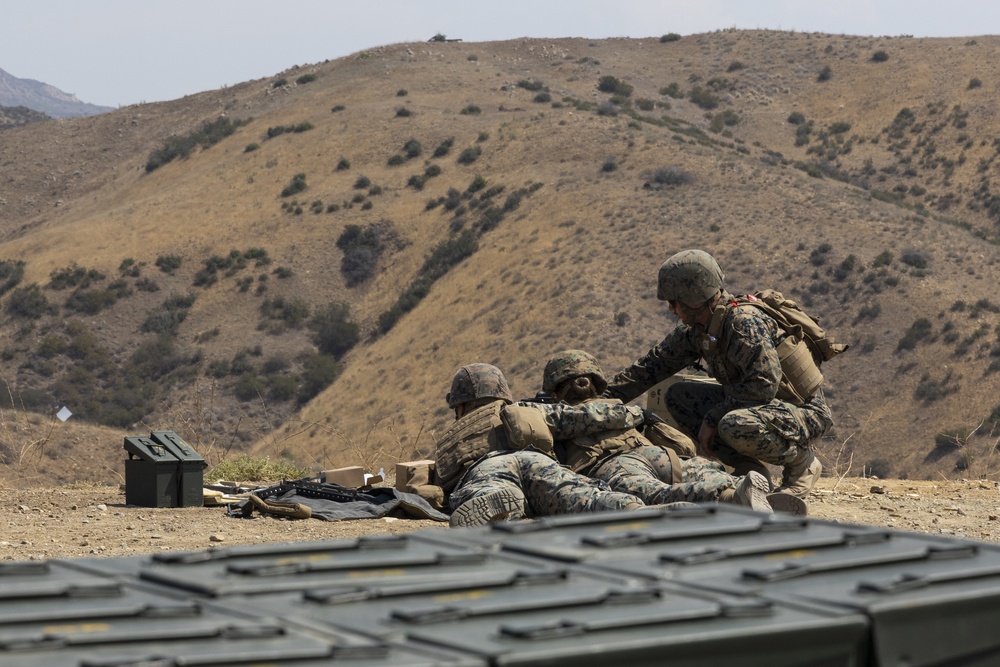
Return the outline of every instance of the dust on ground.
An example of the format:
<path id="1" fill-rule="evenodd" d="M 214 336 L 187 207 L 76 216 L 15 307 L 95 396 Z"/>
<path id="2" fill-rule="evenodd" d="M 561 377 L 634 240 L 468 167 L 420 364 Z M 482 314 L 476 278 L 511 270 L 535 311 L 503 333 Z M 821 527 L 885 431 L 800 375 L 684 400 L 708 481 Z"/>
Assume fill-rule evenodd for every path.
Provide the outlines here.
<path id="1" fill-rule="evenodd" d="M 331 522 L 315 519 L 298 520 L 256 515 L 249 519 L 228 517 L 225 507 L 150 508 L 126 505 L 122 489 L 105 487 L 17 490 L 0 488 L 0 526 L 7 526 L 0 536 L 0 560 L 25 560 L 133 556 L 164 551 L 188 551 L 248 544 L 281 543 L 404 533 L 419 530 L 449 530 L 446 522 L 385 518 Z M 933 481 L 881 480 L 870 478 L 823 478 L 808 498 L 810 517 L 995 542 L 1000 542 L 1000 483 L 986 480 Z"/>

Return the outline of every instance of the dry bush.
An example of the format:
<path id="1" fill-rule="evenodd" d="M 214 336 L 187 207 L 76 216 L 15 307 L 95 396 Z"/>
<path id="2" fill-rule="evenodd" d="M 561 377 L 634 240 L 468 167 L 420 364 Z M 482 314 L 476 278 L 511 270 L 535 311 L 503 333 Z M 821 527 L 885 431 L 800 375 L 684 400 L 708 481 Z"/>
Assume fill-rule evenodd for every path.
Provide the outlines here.
<path id="1" fill-rule="evenodd" d="M 8 471 L 18 483 L 34 482 L 40 477 L 38 466 L 44 454 L 55 424 L 55 417 L 49 419 L 46 426 L 44 416 L 28 412 L 21 401 L 15 395 L 9 384 L 5 382 L 5 388 L 12 408 L 6 409 L 0 408 L 0 458 Z M 4 484 L 9 481 L 4 477 Z"/>

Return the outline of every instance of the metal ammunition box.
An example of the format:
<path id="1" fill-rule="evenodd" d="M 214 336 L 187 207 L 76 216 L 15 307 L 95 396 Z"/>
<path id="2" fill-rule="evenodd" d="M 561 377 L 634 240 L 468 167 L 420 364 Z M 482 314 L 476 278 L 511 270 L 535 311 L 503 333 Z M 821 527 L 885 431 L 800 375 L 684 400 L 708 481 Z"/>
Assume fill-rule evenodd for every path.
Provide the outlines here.
<path id="1" fill-rule="evenodd" d="M 203 493 L 205 460 L 195 450 L 173 431 L 154 431 L 149 435 L 153 441 L 163 446 L 177 459 L 178 479 L 178 507 L 200 507 L 204 505 Z"/>
<path id="2" fill-rule="evenodd" d="M 134 436 L 124 438 L 124 448 L 130 457 L 125 462 L 125 483 L 126 503 L 146 507 L 177 507 L 178 501 L 179 483 L 178 460 L 168 448 L 148 438 Z"/>

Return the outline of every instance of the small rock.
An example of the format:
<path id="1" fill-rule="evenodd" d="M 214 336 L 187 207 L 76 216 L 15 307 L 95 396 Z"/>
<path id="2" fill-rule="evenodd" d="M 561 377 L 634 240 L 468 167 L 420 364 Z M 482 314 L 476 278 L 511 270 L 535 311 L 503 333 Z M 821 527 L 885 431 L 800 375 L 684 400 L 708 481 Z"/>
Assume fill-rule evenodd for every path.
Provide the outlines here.
<path id="1" fill-rule="evenodd" d="M 875 485 L 877 486 L 872 486 L 870 489 L 870 493 L 873 494 L 886 494 L 886 491 L 884 487 Z"/>
<path id="2" fill-rule="evenodd" d="M 995 521 L 999 519 L 998 515 L 989 515 L 988 518 L 989 521 Z"/>
<path id="3" fill-rule="evenodd" d="M 23 505 L 19 505 L 19 510 L 23 512 L 29 511 L 30 510 L 29 506 Z"/>
<path id="4" fill-rule="evenodd" d="M 225 539 L 224 535 L 218 534 L 213 534 L 208 538 L 212 542 L 223 542 Z"/>
<path id="5" fill-rule="evenodd" d="M 106 504 L 99 504 L 96 506 L 96 510 L 103 512 L 107 511 L 107 509 L 108 509 Z"/>

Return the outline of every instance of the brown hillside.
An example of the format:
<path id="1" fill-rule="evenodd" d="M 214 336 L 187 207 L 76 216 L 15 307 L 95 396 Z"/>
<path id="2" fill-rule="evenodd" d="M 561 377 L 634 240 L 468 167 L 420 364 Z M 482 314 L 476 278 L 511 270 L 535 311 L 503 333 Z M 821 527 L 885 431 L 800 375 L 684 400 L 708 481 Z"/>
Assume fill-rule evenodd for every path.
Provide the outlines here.
<path id="1" fill-rule="evenodd" d="M 774 286 L 808 306 L 851 351 L 825 368 L 838 427 L 820 445 L 830 473 L 858 473 L 869 464 L 882 476 L 943 477 L 991 474 L 1000 351 L 995 238 L 1000 200 L 992 189 L 1000 124 L 992 108 L 998 83 L 985 70 L 1000 45 L 1000 38 L 950 39 L 873 38 L 767 31 L 724 31 L 663 43 L 656 39 L 558 40 L 393 45 L 171 102 L 128 107 L 92 118 L 31 124 L 0 134 L 0 260 L 25 261 L 21 283 L 3 296 L 2 369 L 17 407 L 4 413 L 46 424 L 46 404 L 68 404 L 77 421 L 100 418 L 131 433 L 172 427 L 213 458 L 248 448 L 323 468 L 360 462 L 376 467 L 427 450 L 450 419 L 442 399 L 456 367 L 483 360 L 503 367 L 518 395 L 534 394 L 547 355 L 570 346 L 589 349 L 613 372 L 658 341 L 673 322 L 654 296 L 655 270 L 671 252 L 703 246 L 719 257 L 734 292 Z M 286 316 L 264 317 L 262 305 L 306 305 L 313 314 L 332 302 L 345 302 L 363 334 L 331 386 L 302 407 L 274 387 L 300 383 L 316 350 L 311 328 Z M 65 481 L 112 478 L 120 467 L 122 429 L 74 443 L 59 423 L 32 471 Z M 474 235 L 479 249 L 431 284 L 425 297 L 382 336 L 379 320 L 417 277 L 433 249 L 465 233 Z M 350 288 L 341 269 L 340 234 L 351 224 L 389 230 L 374 277 Z M 152 152 L 222 116 L 241 125 L 222 141 L 146 173 Z M 193 298 L 173 330 L 145 325 L 171 296 Z M 33 319 L 10 304 L 38 293 L 55 309 Z M 100 272 L 90 285 L 52 289 L 75 268 Z M 206 259 L 242 258 L 196 286 Z M 616 103 L 597 84 L 608 76 L 633 88 Z M 80 446 L 97 455 L 87 470 L 62 466 Z M 9 465 L 27 441 L 15 434 L 2 442 Z M 389 164 L 411 138 L 422 144 L 421 155 Z M 75 304 L 99 302 L 102 292 L 117 290 L 118 301 L 87 310 Z M 172 276 L 158 270 L 156 261 L 172 255 L 182 260 Z M 280 195 L 299 173 L 308 188 L 287 198 Z M 477 147 L 482 154 L 465 165 L 458 156 Z M 270 264 L 254 261 L 251 249 L 264 249 Z M 449 152 L 434 154 L 450 138 Z"/>

